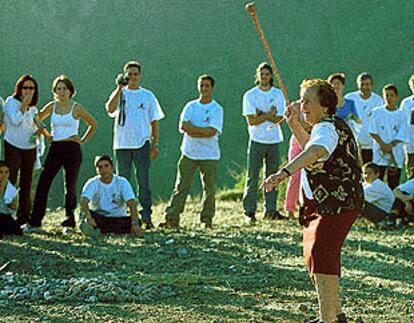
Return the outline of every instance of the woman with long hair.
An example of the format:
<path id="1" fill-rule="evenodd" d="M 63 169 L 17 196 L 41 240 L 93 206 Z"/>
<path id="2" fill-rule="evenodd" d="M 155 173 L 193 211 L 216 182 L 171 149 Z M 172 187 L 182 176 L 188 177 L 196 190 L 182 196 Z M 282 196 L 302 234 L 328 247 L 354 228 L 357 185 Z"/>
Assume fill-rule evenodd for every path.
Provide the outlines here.
<path id="1" fill-rule="evenodd" d="M 27 74 L 21 76 L 16 83 L 14 93 L 6 99 L 4 114 L 5 131 L 4 136 L 4 147 L 5 161 L 10 168 L 10 182 L 15 186 L 19 176 L 19 186 L 20 190 L 19 197 L 19 205 L 17 213 L 17 223 L 20 225 L 27 223 L 30 213 L 30 195 L 32 180 L 33 169 L 36 158 L 36 134 L 38 130 L 35 122 L 35 118 L 38 112 L 36 107 L 39 97 L 38 85 L 33 76 Z"/>

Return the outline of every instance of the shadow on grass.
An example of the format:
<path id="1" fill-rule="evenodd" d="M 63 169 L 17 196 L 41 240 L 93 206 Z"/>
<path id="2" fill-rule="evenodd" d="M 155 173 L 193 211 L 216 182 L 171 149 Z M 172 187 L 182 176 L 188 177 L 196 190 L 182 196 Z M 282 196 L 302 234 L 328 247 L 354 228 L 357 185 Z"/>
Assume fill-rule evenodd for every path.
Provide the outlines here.
<path id="1" fill-rule="evenodd" d="M 197 236 L 192 236 L 184 230 L 178 233 L 158 231 L 150 234 L 143 240 L 126 237 L 109 237 L 93 241 L 76 236 L 41 236 L 35 235 L 18 238 L 9 238 L 1 242 L 1 263 L 12 260 L 15 266 L 9 269 L 20 274 L 25 274 L 33 277 L 52 278 L 91 277 L 101 276 L 108 272 L 116 272 L 125 277 L 132 276 L 138 277 L 137 273 L 150 281 L 173 286 L 179 296 L 175 298 L 157 300 L 157 304 L 193 311 L 218 318 L 247 319 L 252 311 L 267 316 L 298 320 L 298 315 L 263 308 L 263 301 L 255 299 L 255 294 L 260 293 L 272 296 L 272 302 L 285 302 L 288 297 L 286 293 L 281 293 L 276 287 L 302 290 L 305 284 L 307 291 L 312 288 L 305 275 L 301 272 L 278 267 L 264 262 L 268 250 L 281 251 L 284 257 L 290 255 L 291 247 L 283 241 L 279 234 L 267 235 L 273 239 L 265 242 L 257 239 L 257 232 L 245 232 L 228 237 L 222 232 L 205 233 L 197 232 Z M 199 282 L 182 286 L 171 281 L 158 281 L 162 274 L 186 275 L 190 274 L 206 277 L 207 283 Z M 131 317 L 127 312 L 121 311 L 116 314 L 119 319 Z M 218 248 L 213 249 L 212 240 L 218 240 Z M 264 257 L 243 257 L 243 255 L 257 254 Z M 106 306 L 90 309 L 96 311 L 100 308 L 105 312 Z M 262 232 L 262 236 L 268 236 Z"/>
<path id="2" fill-rule="evenodd" d="M 313 288 L 303 267 L 298 271 L 298 263 L 287 263 L 285 259 L 301 257 L 301 234 L 297 231 L 275 231 L 271 228 L 241 228 L 228 230 L 202 231 L 184 229 L 178 232 L 166 231 L 149 232 L 143 240 L 127 236 L 107 237 L 95 240 L 87 239 L 79 235 L 67 236 L 30 236 L 4 239 L 0 241 L 0 264 L 13 260 L 13 266 L 10 270 L 19 274 L 25 274 L 31 279 L 44 278 L 100 277 L 109 272 L 116 272 L 118 279 L 132 279 L 139 282 L 150 282 L 173 287 L 176 293 L 174 297 L 164 297 L 147 304 L 136 304 L 137 307 L 129 308 L 127 304 L 97 304 L 89 309 L 97 315 L 110 315 L 119 319 L 131 319 L 140 315 L 149 316 L 140 312 L 140 306 L 168 308 L 172 311 L 183 311 L 207 318 L 247 320 L 251 317 L 259 317 L 265 320 L 287 320 L 298 321 L 304 318 L 296 310 L 291 313 L 280 307 L 284 304 L 310 303 L 314 301 Z M 379 261 L 374 261 L 370 258 L 345 254 L 342 262 L 348 267 L 367 272 L 371 275 L 411 283 L 413 279 L 406 275 L 406 267 Z M 353 238 L 346 241 L 347 248 L 351 250 L 370 250 L 395 256 L 399 255 L 393 248 L 370 241 L 358 241 Z M 362 286 L 362 290 L 350 291 L 351 297 L 363 297 L 364 293 L 377 293 L 375 288 L 350 277 L 345 277 L 344 286 Z M 398 297 L 397 292 L 383 286 L 379 294 L 392 298 Z M 16 307 L 24 307 L 19 303 L 11 302 L 7 312 Z M 28 315 L 35 317 L 38 313 L 31 308 Z M 69 302 L 66 306 L 76 306 Z M 404 246 L 403 255 L 407 251 Z M 58 303 L 62 306 L 66 303 Z"/>

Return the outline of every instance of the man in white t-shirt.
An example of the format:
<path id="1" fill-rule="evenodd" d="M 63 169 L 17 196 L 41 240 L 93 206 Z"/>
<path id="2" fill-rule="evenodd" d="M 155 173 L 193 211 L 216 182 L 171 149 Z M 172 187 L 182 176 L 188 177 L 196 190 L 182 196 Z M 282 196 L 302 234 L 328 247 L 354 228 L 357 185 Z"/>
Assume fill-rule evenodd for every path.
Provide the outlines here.
<path id="1" fill-rule="evenodd" d="M 404 162 L 404 150 L 403 145 L 406 140 L 406 117 L 403 111 L 399 110 L 397 105 L 398 95 L 398 90 L 395 85 L 389 84 L 383 87 L 383 96 L 386 101 L 386 105 L 375 108 L 372 113 L 368 131 L 374 140 L 373 147 L 373 163 L 380 167 L 380 179 L 384 180 L 385 173 L 387 173 L 387 182 L 392 190 L 399 185 L 401 172 Z"/>
<path id="2" fill-rule="evenodd" d="M 406 162 L 407 164 L 407 173 L 412 179 L 414 176 L 414 73 L 410 78 L 408 83 L 411 90 L 413 94 L 403 99 L 400 105 L 400 110 L 404 111 L 406 115 L 407 125 L 407 130 L 406 128 L 407 136 L 407 140 L 405 146 L 405 150 L 407 158 Z"/>
<path id="3" fill-rule="evenodd" d="M 159 126 L 158 122 L 165 116 L 155 95 L 150 91 L 144 88 L 140 87 L 141 67 L 139 63 L 135 61 L 130 61 L 124 65 L 124 75 L 119 75 L 117 79 L 117 86 L 111 95 L 105 106 L 110 117 L 114 118 L 114 138 L 113 147 L 117 164 L 117 173 L 131 181 L 131 176 L 132 164 L 135 168 L 136 181 L 139 187 L 138 196 L 142 209 L 141 213 L 143 219 L 144 227 L 148 229 L 153 227 L 151 218 L 152 210 L 152 201 L 149 178 L 150 161 L 156 159 L 159 153 Z"/>
<path id="4" fill-rule="evenodd" d="M 374 108 L 384 104 L 384 102 L 380 95 L 377 94 L 372 91 L 373 83 L 373 79 L 371 75 L 367 73 L 360 73 L 357 78 L 357 82 L 358 90 L 350 93 L 344 96 L 345 99 L 349 99 L 354 101 L 359 117 L 362 122 L 360 129 L 357 132 L 357 138 L 360 146 L 363 164 L 372 161 L 372 147 L 373 143 L 368 131 L 369 123 L 372 112 Z"/>
<path id="5" fill-rule="evenodd" d="M 364 176 L 364 184 L 363 182 L 364 192 L 365 204 L 361 214 L 364 217 L 375 223 L 377 223 L 387 218 L 392 208 L 395 198 L 393 193 L 389 186 L 382 181 L 379 177 L 380 175 L 380 168 L 371 162 L 369 162 L 363 166 Z"/>
<path id="6" fill-rule="evenodd" d="M 201 178 L 203 190 L 203 205 L 200 217 L 201 222 L 208 228 L 212 228 L 212 221 L 215 214 L 215 191 L 217 176 L 217 167 L 218 161 L 221 157 L 219 145 L 219 136 L 222 132 L 223 122 L 223 107 L 213 99 L 213 93 L 215 82 L 212 76 L 208 75 L 201 75 L 198 79 L 198 84 L 199 98 L 191 101 L 186 104 L 181 114 L 179 126 L 180 132 L 184 134 L 181 149 L 182 154 L 177 166 L 177 177 L 174 190 L 169 204 L 166 209 L 166 222 L 159 225 L 162 227 L 171 228 L 179 228 L 180 216 L 184 209 L 186 200 L 188 195 L 195 172 L 199 169 L 201 174 Z"/>
<path id="7" fill-rule="evenodd" d="M 141 235 L 141 222 L 138 215 L 134 192 L 130 184 L 126 178 L 113 174 L 113 164 L 111 158 L 106 155 L 101 156 L 96 156 L 95 163 L 98 175 L 88 180 L 83 187 L 80 205 L 83 218 L 80 227 L 81 231 L 87 235 L 92 236 L 96 236 L 107 233 L 128 234 L 129 233 L 137 235 Z M 126 212 L 129 207 L 130 215 Z"/>
<path id="8" fill-rule="evenodd" d="M 257 194 L 260 170 L 264 165 L 266 177 L 278 170 L 279 164 L 279 146 L 283 139 L 281 128 L 278 124 L 283 118 L 286 103 L 282 91 L 274 86 L 273 73 L 271 66 L 267 63 L 262 63 L 257 67 L 256 74 L 256 86 L 245 93 L 243 99 L 243 115 L 246 119 L 248 126 L 249 138 L 246 182 L 243 197 L 243 205 L 245 214 L 253 224 L 256 220 L 257 198 Z M 270 192 L 265 192 L 264 215 L 264 219 L 279 219 L 283 218 L 277 210 L 277 189 Z"/>

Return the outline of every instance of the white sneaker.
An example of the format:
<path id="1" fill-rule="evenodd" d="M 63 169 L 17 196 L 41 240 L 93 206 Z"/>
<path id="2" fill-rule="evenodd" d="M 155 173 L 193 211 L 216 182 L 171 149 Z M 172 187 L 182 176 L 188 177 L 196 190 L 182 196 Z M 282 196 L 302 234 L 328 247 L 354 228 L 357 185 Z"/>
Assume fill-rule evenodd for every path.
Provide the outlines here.
<path id="1" fill-rule="evenodd" d="M 26 225 L 22 227 L 23 233 L 28 234 L 45 234 L 46 232 L 45 230 L 40 227 L 36 227 L 26 224 Z"/>
<path id="2" fill-rule="evenodd" d="M 63 231 L 62 231 L 64 235 L 70 234 L 74 232 L 75 230 L 75 228 L 71 227 L 63 227 Z"/>

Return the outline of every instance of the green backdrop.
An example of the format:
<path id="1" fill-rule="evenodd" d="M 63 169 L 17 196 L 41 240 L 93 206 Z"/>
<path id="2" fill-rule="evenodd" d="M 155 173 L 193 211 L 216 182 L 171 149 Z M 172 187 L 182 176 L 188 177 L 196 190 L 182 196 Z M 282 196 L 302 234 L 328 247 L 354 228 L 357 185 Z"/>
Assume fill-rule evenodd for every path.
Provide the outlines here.
<path id="1" fill-rule="evenodd" d="M 100 127 L 93 141 L 83 147 L 84 159 L 79 186 L 95 172 L 92 163 L 93 155 L 112 152 L 112 121 L 105 113 L 104 104 L 114 85 L 114 78 L 127 60 L 140 60 L 143 68 L 142 85 L 155 92 L 167 116 L 161 123 L 160 157 L 152 166 L 152 188 L 155 198 L 167 199 L 173 188 L 181 138 L 177 130 L 179 114 L 185 102 L 197 96 L 196 79 L 200 73 L 210 73 L 217 79 L 216 98 L 224 107 L 225 113 L 224 129 L 221 137 L 222 159 L 220 165 L 219 184 L 220 188 L 233 186 L 234 182 L 231 172 L 239 172 L 245 165 L 247 142 L 246 124 L 241 115 L 241 101 L 243 93 L 252 86 L 255 67 L 266 58 L 250 18 L 244 11 L 245 1 L 233 0 L 170 0 L 135 1 L 85 0 L 79 1 L 57 0 L 0 0 L 1 15 L 0 44 L 0 96 L 5 97 L 11 94 L 17 77 L 24 73 L 32 73 L 39 82 L 41 95 L 39 107 L 51 99 L 50 85 L 53 79 L 62 72 L 74 80 L 78 93 L 75 99 L 84 105 L 97 118 Z M 378 93 L 385 83 L 395 83 L 400 89 L 402 96 L 410 94 L 407 84 L 408 77 L 413 73 L 414 42 L 413 23 L 414 1 L 329 1 L 325 0 L 303 1 L 270 1 L 258 0 L 256 4 L 263 26 L 291 99 L 296 99 L 300 81 L 306 77 L 325 77 L 332 72 L 345 72 L 348 77 L 347 91 L 354 90 L 354 78 L 359 72 L 368 71 L 375 76 L 375 89 Z M 62 203 L 62 178 L 58 176 L 51 191 L 51 206 Z M 286 157 L 287 146 L 285 142 L 281 154 Z M 192 192 L 200 190 L 197 184 Z M 289 131 L 284 130 L 286 140 Z"/>

